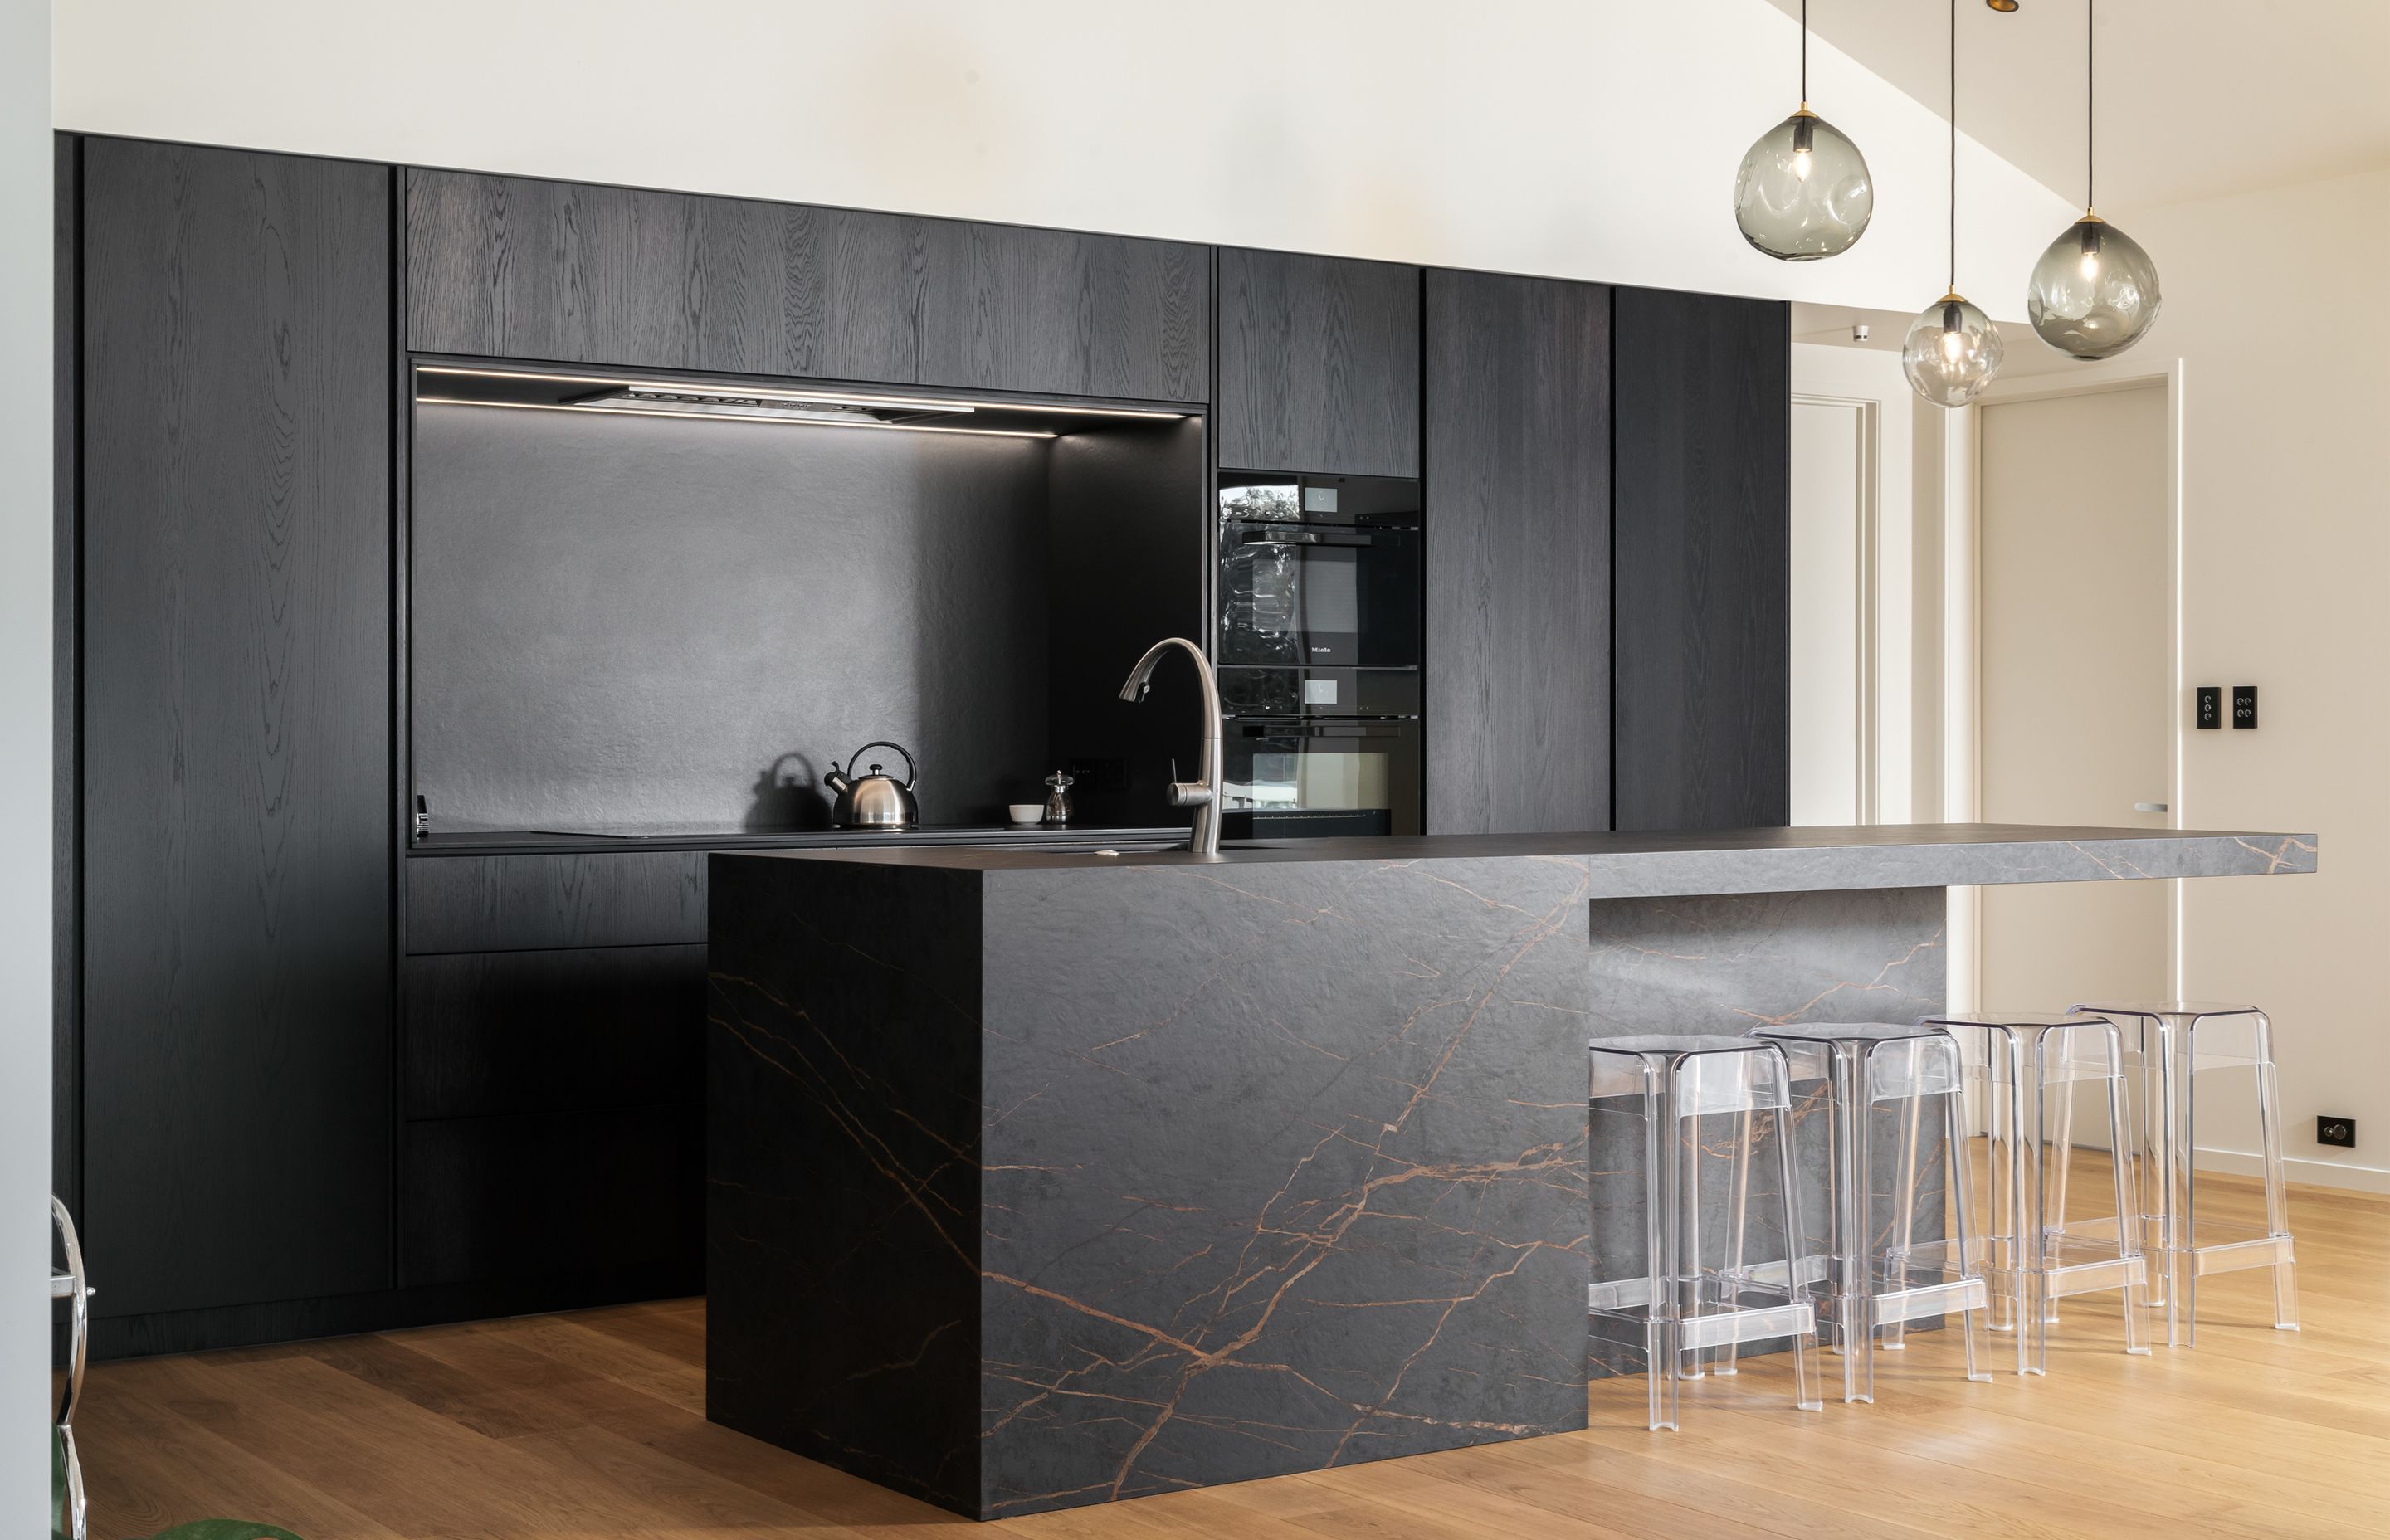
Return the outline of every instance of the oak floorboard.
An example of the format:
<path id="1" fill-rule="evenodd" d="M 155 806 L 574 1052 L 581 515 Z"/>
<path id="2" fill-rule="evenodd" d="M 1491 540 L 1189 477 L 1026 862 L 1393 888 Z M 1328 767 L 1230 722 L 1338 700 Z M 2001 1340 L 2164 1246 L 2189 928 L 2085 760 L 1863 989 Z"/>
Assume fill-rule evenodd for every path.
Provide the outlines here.
<path id="1" fill-rule="evenodd" d="M 2046 1379 L 2014 1377 L 2012 1338 L 1985 1334 L 1990 1385 L 1963 1380 L 1957 1332 L 1916 1332 L 1903 1351 L 1878 1355 L 1878 1402 L 1802 1415 L 1789 1406 L 1790 1361 L 1773 1356 L 1685 1386 L 1681 1433 L 1647 1433 L 1639 1380 L 1595 1386 L 1588 1431 L 1004 1521 L 985 1531 L 1034 1540 L 1482 1540 L 1531 1534 L 1559 1540 L 1884 1540 L 1968 1534 L 2032 1540 L 2216 1536 L 2235 1540 L 2346 1540 L 2390 1533 L 2390 1337 L 2375 1325 L 2390 1294 L 2390 1198 L 2294 1190 L 2305 1332 L 2274 1332 L 2265 1275 L 2227 1275 L 2203 1282 L 2200 1347 L 2127 1357 L 2114 1301 L 2089 1295 L 2064 1301 Z M 281 1523 L 311 1540 L 892 1540 L 970 1530 L 967 1521 L 703 1420 L 703 1302 L 670 1302 L 96 1367 L 78 1418 L 97 1540 L 121 1540 L 199 1516 L 241 1516 Z M 2255 1214 L 2254 1185 L 2217 1177 L 2204 1200 L 2223 1218 Z"/>

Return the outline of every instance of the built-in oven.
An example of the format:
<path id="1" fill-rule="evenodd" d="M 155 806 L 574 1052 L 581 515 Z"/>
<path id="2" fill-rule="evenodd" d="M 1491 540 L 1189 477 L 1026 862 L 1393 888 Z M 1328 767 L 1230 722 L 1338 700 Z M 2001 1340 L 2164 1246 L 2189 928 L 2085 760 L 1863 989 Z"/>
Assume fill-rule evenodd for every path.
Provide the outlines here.
<path id="1" fill-rule="evenodd" d="M 1223 836 L 1233 839 L 1296 839 L 1420 833 L 1421 828 L 1420 674 L 1417 669 L 1324 668 L 1263 668 L 1227 666 L 1218 670 L 1225 714 Z"/>
<path id="2" fill-rule="evenodd" d="M 1417 482 L 1376 478 L 1265 477 L 1244 472 L 1222 472 L 1218 534 L 1219 586 L 1218 664 L 1261 666 L 1417 666 L 1420 660 L 1421 572 Z"/>
<path id="3" fill-rule="evenodd" d="M 1420 724 L 1405 720 L 1229 720 L 1227 732 L 1223 837 L 1234 839 L 1294 839 L 1420 833 Z"/>

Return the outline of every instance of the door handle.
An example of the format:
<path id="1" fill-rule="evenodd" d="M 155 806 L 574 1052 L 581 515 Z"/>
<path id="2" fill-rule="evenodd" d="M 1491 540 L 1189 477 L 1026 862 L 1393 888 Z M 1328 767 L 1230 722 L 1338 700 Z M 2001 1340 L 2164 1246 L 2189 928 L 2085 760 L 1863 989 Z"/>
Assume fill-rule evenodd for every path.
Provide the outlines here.
<path id="1" fill-rule="evenodd" d="M 2162 802 L 2136 802 L 2133 805 L 2133 810 L 2138 813 L 2148 814 L 2165 814 L 2169 812 L 2169 803 Z"/>

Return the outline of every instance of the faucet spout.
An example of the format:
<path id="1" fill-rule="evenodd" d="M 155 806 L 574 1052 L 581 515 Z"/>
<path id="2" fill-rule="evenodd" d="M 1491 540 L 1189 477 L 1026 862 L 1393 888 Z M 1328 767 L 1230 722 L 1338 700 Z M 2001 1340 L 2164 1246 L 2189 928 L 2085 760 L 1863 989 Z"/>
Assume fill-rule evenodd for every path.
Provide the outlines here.
<path id="1" fill-rule="evenodd" d="M 1184 648 L 1197 671 L 1201 690 L 1203 756 L 1199 778 L 1192 782 L 1173 782 L 1170 792 L 1172 806 L 1192 806 L 1195 810 L 1189 849 L 1201 855 L 1216 855 L 1219 842 L 1219 819 L 1224 792 L 1224 762 L 1222 716 L 1215 675 L 1207 656 L 1195 643 L 1181 637 L 1168 637 L 1152 645 L 1141 657 L 1119 692 L 1121 699 L 1132 703 L 1140 701 L 1149 688 L 1151 671 L 1171 648 Z"/>

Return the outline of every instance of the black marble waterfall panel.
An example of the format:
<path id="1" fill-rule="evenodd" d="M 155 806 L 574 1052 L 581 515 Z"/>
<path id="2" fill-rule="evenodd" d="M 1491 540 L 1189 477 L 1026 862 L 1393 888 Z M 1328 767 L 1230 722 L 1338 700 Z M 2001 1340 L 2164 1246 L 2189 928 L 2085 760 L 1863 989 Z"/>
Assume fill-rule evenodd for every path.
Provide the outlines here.
<path id="1" fill-rule="evenodd" d="M 1650 1033 L 1744 1034 L 1761 1025 L 1811 1022 L 1907 1022 L 1947 1007 L 1945 890 L 1913 888 L 1662 899 L 1597 899 L 1588 905 L 1591 956 L 1585 1026 L 1587 1038 Z M 1906 1105 L 1885 1104 L 1874 1110 L 1870 1220 L 1879 1245 L 1935 1240 L 1944 1231 L 1940 1108 L 1928 1103 L 1911 1127 Z M 1603 1102 L 1589 1120 L 1588 1165 L 1596 1277 L 1630 1277 L 1648 1272 L 1645 1130 L 1622 1103 Z M 1663 1147 L 1690 1162 L 1701 1189 L 1692 1241 L 1705 1268 L 1726 1266 L 1737 1244 L 1733 1197 L 1741 1120 L 1715 1111 L 1664 1135 Z M 1831 1236 L 1825 1083 L 1804 1075 L 1796 1054 L 1791 1117 L 1805 1274 L 1822 1274 Z M 1784 1259 L 1774 1115 L 1754 1116 L 1739 1255 L 1746 1266 Z M 1642 1371 L 1640 1343 L 1612 1334 L 1597 1339 L 1593 1374 Z M 1782 1344 L 1764 1341 L 1743 1351 L 1769 1352 Z"/>
<path id="2" fill-rule="evenodd" d="M 979 1508 L 979 999 L 981 890 L 976 873 L 715 857 L 709 872 L 707 1413 L 713 1420 L 967 1514 Z"/>
<path id="3" fill-rule="evenodd" d="M 1585 862 L 1548 858 L 992 873 L 986 905 L 983 1289 L 982 1513 L 1006 1515 L 1586 1426 L 1585 1024 L 1588 991 Z"/>

